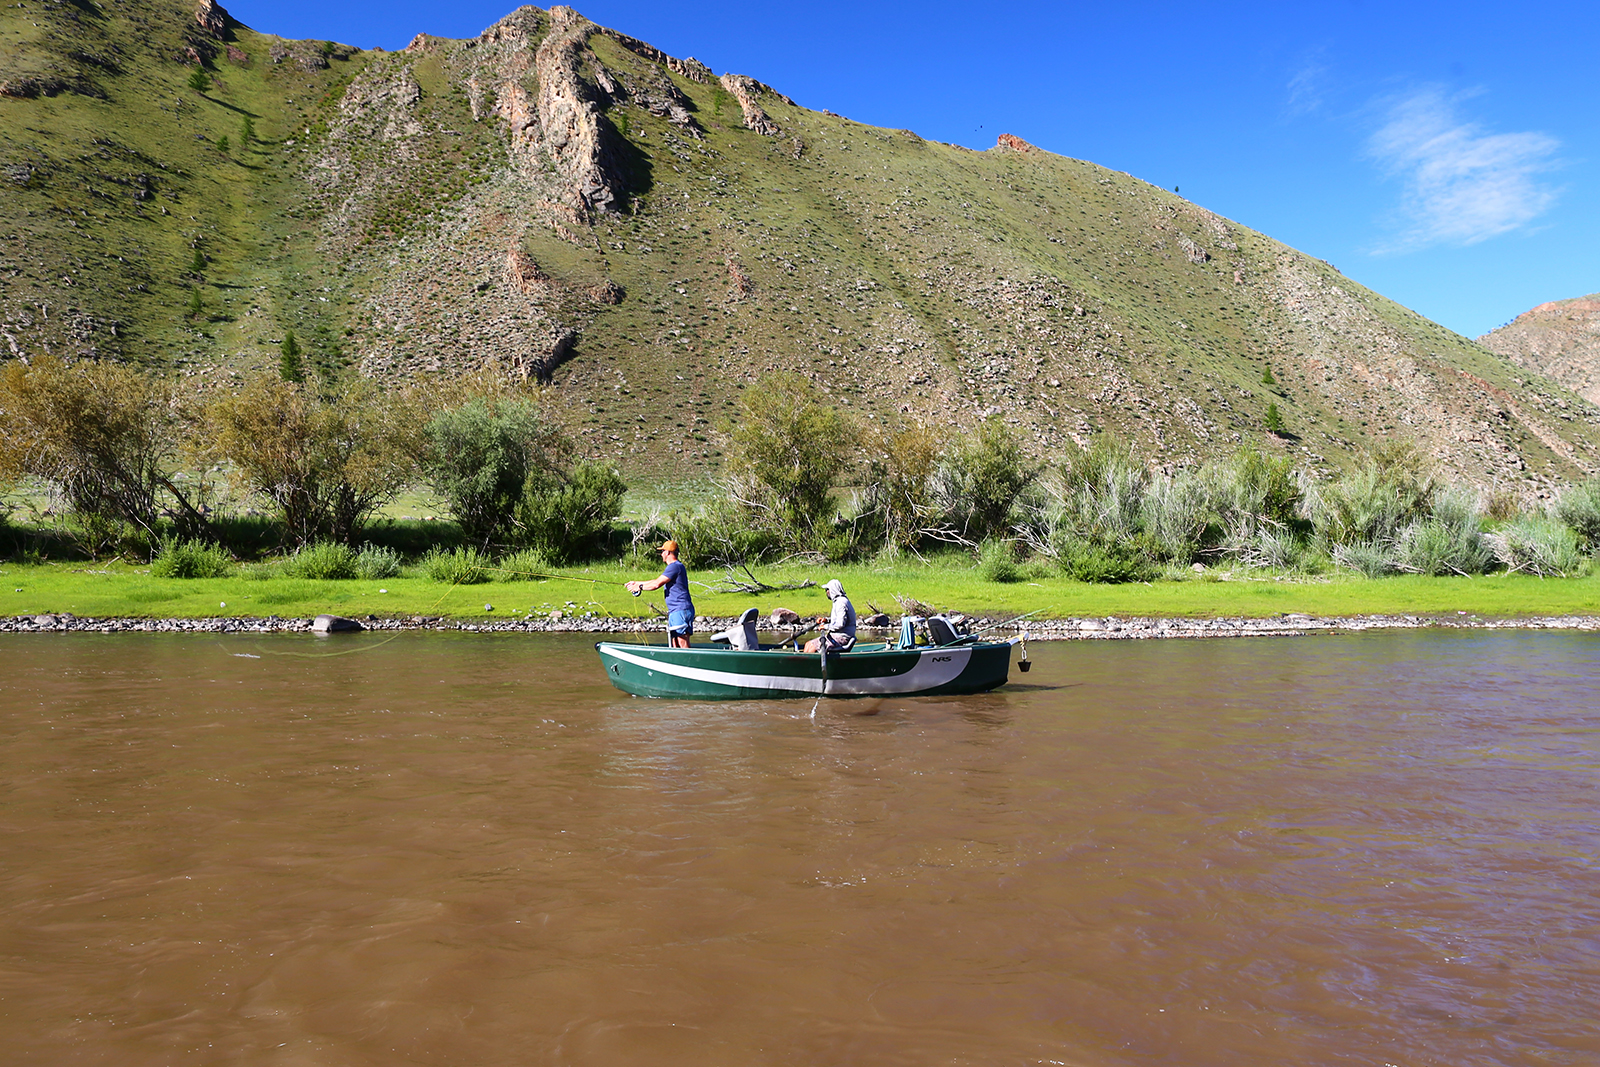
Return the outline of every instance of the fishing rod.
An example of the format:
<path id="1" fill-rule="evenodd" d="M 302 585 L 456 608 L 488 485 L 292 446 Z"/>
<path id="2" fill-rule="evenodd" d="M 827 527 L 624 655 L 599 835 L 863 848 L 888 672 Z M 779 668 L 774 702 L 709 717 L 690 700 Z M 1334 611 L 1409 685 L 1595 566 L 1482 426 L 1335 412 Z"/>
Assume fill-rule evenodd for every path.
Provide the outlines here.
<path id="1" fill-rule="evenodd" d="M 968 636 L 975 636 L 992 629 L 1007 626 L 1038 614 L 1045 609 L 1037 609 L 999 622 L 996 622 L 969 632 Z"/>

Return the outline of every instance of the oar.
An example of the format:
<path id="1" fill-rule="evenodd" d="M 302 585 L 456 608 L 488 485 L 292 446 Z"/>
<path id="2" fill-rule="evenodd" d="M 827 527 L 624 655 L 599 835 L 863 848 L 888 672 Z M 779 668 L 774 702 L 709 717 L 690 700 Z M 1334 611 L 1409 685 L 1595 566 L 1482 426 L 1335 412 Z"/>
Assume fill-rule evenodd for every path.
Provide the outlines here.
<path id="1" fill-rule="evenodd" d="M 824 628 L 819 635 L 819 655 L 821 659 L 821 688 L 810 712 L 810 719 L 814 721 L 816 712 L 821 696 L 825 694 L 827 678 L 828 631 Z"/>

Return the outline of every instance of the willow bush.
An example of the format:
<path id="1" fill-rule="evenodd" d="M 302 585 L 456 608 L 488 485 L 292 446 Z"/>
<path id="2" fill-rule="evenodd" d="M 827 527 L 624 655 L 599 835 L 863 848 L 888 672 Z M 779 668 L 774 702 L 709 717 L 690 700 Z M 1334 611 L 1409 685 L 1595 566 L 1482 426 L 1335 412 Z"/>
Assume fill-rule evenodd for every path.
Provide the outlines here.
<path id="1" fill-rule="evenodd" d="M 205 413 L 209 437 L 201 452 L 208 459 L 227 461 L 247 488 L 270 503 L 276 511 L 289 543 L 300 547 L 322 539 L 351 545 L 372 515 L 414 480 L 423 448 L 424 424 L 417 395 L 396 391 L 385 392 L 367 379 L 352 380 L 324 392 L 310 385 L 263 373 L 246 381 L 237 393 L 214 400 Z"/>
<path id="2" fill-rule="evenodd" d="M 565 467 L 571 446 L 561 431 L 543 417 L 534 399 L 519 397 L 477 396 L 434 413 L 425 426 L 427 447 L 422 467 L 430 486 L 447 501 L 466 539 L 481 546 L 508 542 L 528 481 Z"/>
<path id="3" fill-rule="evenodd" d="M 726 467 L 730 497 L 744 514 L 746 524 L 764 527 L 780 540 L 801 548 L 810 547 L 834 513 L 832 495 L 841 478 L 853 465 L 858 434 L 854 421 L 837 409 L 816 400 L 817 386 L 798 374 L 779 372 L 766 375 L 742 392 L 731 427 L 727 429 Z"/>
<path id="4" fill-rule="evenodd" d="M 168 383 L 121 364 L 91 361 L 70 363 L 46 355 L 28 363 L 9 361 L 0 372 L 0 425 L 6 427 L 0 447 L 0 481 L 25 475 L 35 476 L 57 492 L 76 519 L 79 539 L 93 556 L 119 544 L 153 550 L 172 527 L 185 538 L 207 535 L 208 525 L 194 492 L 178 485 L 188 414 Z"/>

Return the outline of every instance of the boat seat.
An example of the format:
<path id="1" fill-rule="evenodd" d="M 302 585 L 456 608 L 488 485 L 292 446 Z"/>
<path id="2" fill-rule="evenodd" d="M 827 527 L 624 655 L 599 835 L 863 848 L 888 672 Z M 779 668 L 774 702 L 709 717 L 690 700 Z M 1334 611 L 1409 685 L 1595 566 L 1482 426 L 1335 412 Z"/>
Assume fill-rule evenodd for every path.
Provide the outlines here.
<path id="1" fill-rule="evenodd" d="M 714 643 L 726 643 L 734 650 L 756 650 L 760 648 L 757 630 L 757 621 L 759 617 L 759 608 L 751 607 L 743 612 L 734 626 L 713 635 L 711 639 Z"/>
<path id="2" fill-rule="evenodd" d="M 957 634 L 953 626 L 948 619 L 941 615 L 934 615 L 926 619 L 929 635 L 934 645 L 941 646 L 956 643 L 962 635 Z"/>

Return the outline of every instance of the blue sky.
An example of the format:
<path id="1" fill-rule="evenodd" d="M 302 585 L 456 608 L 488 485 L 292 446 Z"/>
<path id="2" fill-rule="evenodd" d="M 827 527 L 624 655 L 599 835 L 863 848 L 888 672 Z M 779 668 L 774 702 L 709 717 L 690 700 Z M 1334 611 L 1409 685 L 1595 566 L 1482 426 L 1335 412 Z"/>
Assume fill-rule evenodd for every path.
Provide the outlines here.
<path id="1" fill-rule="evenodd" d="M 1600 5 L 1382 2 L 1019 4 L 823 2 L 789 5 L 603 0 L 573 5 L 590 18 L 712 67 L 760 78 L 807 106 L 980 149 L 1006 131 L 1055 152 L 1129 172 L 1336 265 L 1348 276 L 1468 336 L 1479 335 L 1538 303 L 1600 291 Z M 239 0 L 225 6 L 258 31 L 396 49 L 418 33 L 471 37 L 512 9 L 507 2 Z"/>

